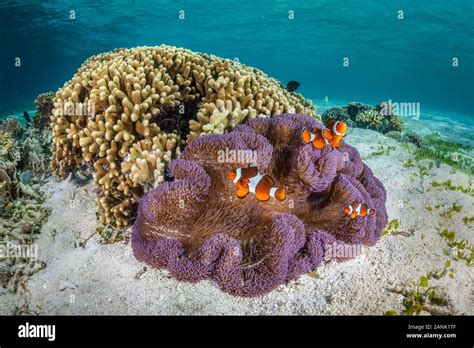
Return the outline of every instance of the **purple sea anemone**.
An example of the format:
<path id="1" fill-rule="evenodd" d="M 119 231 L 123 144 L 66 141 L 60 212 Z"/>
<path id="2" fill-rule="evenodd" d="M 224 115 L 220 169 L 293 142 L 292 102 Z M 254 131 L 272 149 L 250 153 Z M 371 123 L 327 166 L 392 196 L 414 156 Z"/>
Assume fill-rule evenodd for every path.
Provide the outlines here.
<path id="1" fill-rule="evenodd" d="M 334 149 L 329 145 L 322 149 L 315 149 L 311 144 L 305 145 L 301 140 L 302 128 L 321 128 L 321 123 L 305 115 L 286 114 L 270 119 L 251 119 L 246 124 L 237 126 L 232 132 L 221 135 L 211 135 L 191 141 L 179 159 L 170 163 L 169 173 L 175 180 L 163 183 L 141 199 L 132 234 L 132 246 L 135 257 L 151 266 L 168 269 L 177 280 L 193 282 L 208 279 L 215 281 L 223 291 L 239 296 L 257 296 L 267 293 L 278 286 L 312 270 L 323 262 L 331 245 L 374 245 L 387 221 L 385 205 L 386 195 L 383 185 L 362 161 L 356 149 L 343 142 L 339 148 Z M 259 172 L 272 175 L 278 185 L 287 187 L 287 198 L 283 201 L 272 199 L 262 203 L 252 193 L 243 198 L 235 197 L 236 186 L 229 177 L 229 171 L 248 165 L 246 156 L 238 156 L 239 153 L 252 153 L 252 163 L 258 167 Z M 376 215 L 351 219 L 343 210 L 353 202 L 363 202 L 376 210 Z"/>

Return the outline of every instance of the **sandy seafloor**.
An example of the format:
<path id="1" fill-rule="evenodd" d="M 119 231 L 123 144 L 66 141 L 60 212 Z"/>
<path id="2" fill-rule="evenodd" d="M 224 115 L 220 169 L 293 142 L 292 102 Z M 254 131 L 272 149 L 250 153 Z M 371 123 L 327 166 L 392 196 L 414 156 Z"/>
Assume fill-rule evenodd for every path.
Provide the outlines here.
<path id="1" fill-rule="evenodd" d="M 135 260 L 129 243 L 101 244 L 98 235 L 92 236 L 84 247 L 76 247 L 77 242 L 85 239 L 95 232 L 96 224 L 93 185 L 78 187 L 69 180 L 61 181 L 51 178 L 42 188 L 46 201 L 44 205 L 53 210 L 38 239 L 39 259 L 46 262 L 46 268 L 32 276 L 26 284 L 27 292 L 23 294 L 12 294 L 0 289 L 0 314 L 11 314 L 23 303 L 27 303 L 31 314 L 131 314 L 204 315 L 208 314 L 239 315 L 251 314 L 262 315 L 356 315 L 380 315 L 389 310 L 402 311 L 403 295 L 392 292 L 394 288 L 409 288 L 430 271 L 442 269 L 448 257 L 442 253 L 447 244 L 438 233 L 438 225 L 456 231 L 457 237 L 474 243 L 473 224 L 463 224 L 462 217 L 471 216 L 474 211 L 474 199 L 470 195 L 457 191 L 446 191 L 432 186 L 430 182 L 452 180 L 453 184 L 467 186 L 473 178 L 446 165 L 434 166 L 428 176 L 413 176 L 418 167 L 404 168 L 405 161 L 413 157 L 404 145 L 371 130 L 352 129 L 346 141 L 357 148 L 375 174 L 384 184 L 388 194 L 387 205 L 389 219 L 400 219 L 400 230 L 409 233 L 405 235 L 386 235 L 373 247 L 365 248 L 363 254 L 354 259 L 340 263 L 332 262 L 319 267 L 314 275 L 306 275 L 259 298 L 239 298 L 223 293 L 211 280 L 193 284 L 175 281 L 166 271 L 147 268 L 143 273 L 144 265 Z M 455 272 L 454 280 L 448 277 L 431 281 L 431 285 L 436 285 L 447 301 L 447 305 L 439 309 L 441 314 L 474 314 L 474 271 L 462 261 L 451 261 Z M 464 207 L 450 219 L 440 217 L 440 212 L 447 210 L 454 202 Z M 395 150 L 388 155 L 369 155 L 379 149 L 381 144 L 394 146 Z M 430 212 L 424 207 L 438 204 L 439 208 Z M 71 207 L 69 202 L 73 193 L 77 203 Z"/>

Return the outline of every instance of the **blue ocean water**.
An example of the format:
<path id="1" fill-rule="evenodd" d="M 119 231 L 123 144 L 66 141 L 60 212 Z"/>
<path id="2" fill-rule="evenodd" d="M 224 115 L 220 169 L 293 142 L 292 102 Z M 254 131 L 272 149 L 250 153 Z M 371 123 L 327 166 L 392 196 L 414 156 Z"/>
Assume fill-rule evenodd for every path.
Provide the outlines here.
<path id="1" fill-rule="evenodd" d="M 314 99 L 317 103 L 327 96 L 329 101 L 376 103 L 385 100 L 419 103 L 425 121 L 435 121 L 426 110 L 434 110 L 441 115 L 450 115 L 469 128 L 474 117 L 474 2 L 470 0 L 345 0 L 241 0 L 237 1 L 155 0 L 102 1 L 94 0 L 58 0 L 54 1 L 0 1 L 0 43 L 0 115 L 4 116 L 32 108 L 34 99 L 39 93 L 59 88 L 72 76 L 83 61 L 91 55 L 121 47 L 169 44 L 239 60 L 243 63 L 259 68 L 282 81 L 296 80 L 301 83 L 299 90 L 305 97 Z M 21 58 L 21 67 L 14 66 L 16 57 Z M 348 58 L 349 66 L 343 66 L 344 58 Z"/>

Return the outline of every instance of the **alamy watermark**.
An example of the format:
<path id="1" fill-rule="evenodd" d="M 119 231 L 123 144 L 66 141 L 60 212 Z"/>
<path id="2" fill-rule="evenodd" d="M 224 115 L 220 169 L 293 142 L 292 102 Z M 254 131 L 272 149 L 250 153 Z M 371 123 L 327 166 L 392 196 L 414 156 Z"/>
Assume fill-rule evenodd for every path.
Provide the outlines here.
<path id="1" fill-rule="evenodd" d="M 217 161 L 219 163 L 246 163 L 252 165 L 256 165 L 258 159 L 256 150 L 242 149 L 230 149 L 226 147 L 224 150 L 218 150 L 217 155 L 218 156 Z"/>
<path id="2" fill-rule="evenodd" d="M 394 102 L 390 99 L 389 101 L 380 103 L 381 108 L 380 113 L 385 116 L 391 116 L 395 114 L 401 116 L 408 117 L 412 116 L 415 120 L 420 118 L 420 102 Z"/>
<path id="3" fill-rule="evenodd" d="M 362 254 L 364 250 L 364 246 L 360 244 L 354 244 L 352 245 L 335 241 L 332 243 L 326 243 L 324 246 L 324 260 L 327 261 L 333 259 L 351 259 L 356 257 Z"/>
<path id="4" fill-rule="evenodd" d="M 34 260 L 38 260 L 38 245 L 34 244 L 16 244 L 8 241 L 6 242 L 0 242 L 0 259 L 17 258 L 26 258 Z"/>
<path id="5" fill-rule="evenodd" d="M 77 102 L 75 103 L 70 101 L 64 102 L 62 100 L 58 100 L 55 104 L 55 109 L 59 114 L 59 116 L 87 116 L 93 119 L 95 116 L 96 111 L 95 104 L 90 101 L 87 103 L 83 103 Z"/>

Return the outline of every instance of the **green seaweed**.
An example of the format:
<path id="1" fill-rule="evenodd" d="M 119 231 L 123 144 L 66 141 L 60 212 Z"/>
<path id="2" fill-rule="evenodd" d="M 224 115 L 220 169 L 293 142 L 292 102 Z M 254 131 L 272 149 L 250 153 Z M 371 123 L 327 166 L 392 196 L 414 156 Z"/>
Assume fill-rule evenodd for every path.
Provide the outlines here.
<path id="1" fill-rule="evenodd" d="M 421 165 L 419 165 L 419 171 L 421 176 L 429 176 L 430 174 L 428 168 L 425 167 Z"/>
<path id="2" fill-rule="evenodd" d="M 460 169 L 470 174 L 474 174 L 474 158 L 471 156 L 474 151 L 474 147 L 464 144 L 453 142 L 442 138 L 439 133 L 434 133 L 423 138 L 423 147 L 415 149 L 415 158 L 419 160 L 426 159 L 430 159 L 450 165 L 455 169 Z"/>
<path id="3" fill-rule="evenodd" d="M 414 160 L 410 159 L 408 160 L 404 163 L 404 167 L 407 168 L 412 168 L 414 166 L 413 161 Z"/>
<path id="4" fill-rule="evenodd" d="M 374 151 L 370 153 L 366 156 L 363 156 L 362 159 L 366 160 L 373 157 L 380 156 L 387 156 L 391 154 L 397 148 L 394 146 L 388 145 L 384 145 L 382 144 Z"/>
<path id="5" fill-rule="evenodd" d="M 392 219 L 392 221 L 391 219 L 383 230 L 382 229 L 381 236 L 389 235 L 387 234 L 392 234 L 392 235 L 397 232 L 397 231 L 400 227 L 400 221 L 397 219 Z"/>
<path id="6" fill-rule="evenodd" d="M 450 178 L 449 180 L 448 180 L 444 182 L 438 182 L 436 181 L 432 182 L 432 186 L 438 188 L 443 188 L 444 190 L 459 191 L 463 193 L 467 194 L 473 197 L 474 197 L 474 189 L 470 188 L 471 187 L 467 188 L 460 185 L 458 186 L 453 185 L 453 184 Z"/>
<path id="7" fill-rule="evenodd" d="M 442 217 L 451 219 L 453 214 L 456 212 L 458 213 L 462 211 L 463 206 L 459 204 L 455 203 L 453 203 L 451 207 L 447 210 L 439 214 Z"/>
<path id="8" fill-rule="evenodd" d="M 449 274 L 450 279 L 454 278 L 454 271 L 451 265 L 451 260 L 446 260 L 443 270 L 432 270 L 427 274 L 419 278 L 417 285 L 413 288 L 404 288 L 400 291 L 394 290 L 392 291 L 404 295 L 403 303 L 404 307 L 403 311 L 399 313 L 394 310 L 385 311 L 385 315 L 403 315 L 408 316 L 419 315 L 423 312 L 433 315 L 433 305 L 440 306 L 447 306 L 447 301 L 436 286 L 430 286 L 430 280 L 434 279 L 438 280 Z"/>
<path id="9" fill-rule="evenodd" d="M 429 169 L 426 167 L 420 164 L 417 165 L 418 172 L 413 172 L 411 175 L 414 177 L 418 177 L 422 178 L 430 175 Z"/>
<path id="10" fill-rule="evenodd" d="M 399 235 L 406 237 L 410 237 L 414 235 L 414 231 L 404 232 L 406 231 L 401 231 L 397 230 L 399 229 L 401 225 L 399 220 L 397 219 L 391 219 L 381 233 L 381 236 L 390 235 L 396 236 Z"/>
<path id="11" fill-rule="evenodd" d="M 454 270 L 451 266 L 451 260 L 447 260 L 443 269 L 441 270 L 435 270 L 431 271 L 427 274 L 428 279 L 434 279 L 438 280 L 449 274 L 449 276 L 452 280 L 454 277 Z"/>
<path id="12" fill-rule="evenodd" d="M 467 225 L 474 222 L 474 216 L 470 216 L 472 217 L 463 217 L 463 219 L 462 219 L 465 225 Z"/>
<path id="13" fill-rule="evenodd" d="M 468 267 L 472 266 L 472 263 L 474 259 L 474 246 L 465 240 L 458 240 L 455 232 L 447 229 L 444 229 L 438 233 L 442 236 L 449 248 L 448 249 L 444 249 L 444 253 L 456 261 L 465 261 Z"/>

